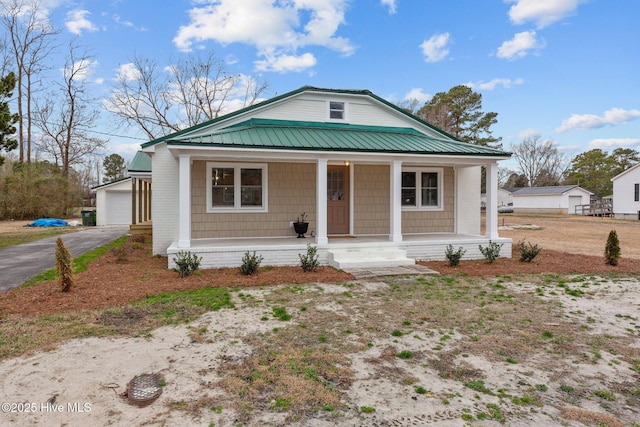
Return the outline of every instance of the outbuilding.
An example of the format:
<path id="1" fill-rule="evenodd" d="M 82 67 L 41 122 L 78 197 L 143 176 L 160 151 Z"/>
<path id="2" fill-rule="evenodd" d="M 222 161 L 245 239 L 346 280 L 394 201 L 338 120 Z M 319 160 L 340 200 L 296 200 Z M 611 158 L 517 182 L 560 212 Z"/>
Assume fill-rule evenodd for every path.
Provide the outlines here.
<path id="1" fill-rule="evenodd" d="M 567 185 L 564 186 L 526 187 L 518 189 L 512 193 L 513 199 L 513 207 L 515 213 L 537 213 L 560 214 L 576 214 L 576 207 L 589 204 L 592 193 L 585 189 L 577 185 Z"/>

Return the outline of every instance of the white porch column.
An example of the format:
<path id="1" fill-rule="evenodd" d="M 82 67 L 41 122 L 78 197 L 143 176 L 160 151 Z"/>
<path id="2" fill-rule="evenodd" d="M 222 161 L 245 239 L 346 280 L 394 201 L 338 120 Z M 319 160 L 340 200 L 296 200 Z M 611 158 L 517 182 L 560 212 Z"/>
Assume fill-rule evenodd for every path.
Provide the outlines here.
<path id="1" fill-rule="evenodd" d="M 179 157 L 179 185 L 178 228 L 178 248 L 190 248 L 191 232 L 191 160 L 190 155 L 180 154 Z"/>
<path id="2" fill-rule="evenodd" d="M 316 244 L 328 244 L 327 229 L 327 171 L 328 159 L 317 159 L 316 190 L 317 199 L 316 204 Z"/>
<path id="3" fill-rule="evenodd" d="M 402 242 L 402 225 L 401 216 L 402 198 L 401 194 L 402 190 L 402 161 L 395 160 L 390 163 L 390 231 L 389 240 L 393 242 Z"/>
<path id="4" fill-rule="evenodd" d="M 497 162 L 492 162 L 486 166 L 486 201 L 485 220 L 486 229 L 485 236 L 491 239 L 495 239 L 499 237 L 498 232 L 498 167 Z"/>

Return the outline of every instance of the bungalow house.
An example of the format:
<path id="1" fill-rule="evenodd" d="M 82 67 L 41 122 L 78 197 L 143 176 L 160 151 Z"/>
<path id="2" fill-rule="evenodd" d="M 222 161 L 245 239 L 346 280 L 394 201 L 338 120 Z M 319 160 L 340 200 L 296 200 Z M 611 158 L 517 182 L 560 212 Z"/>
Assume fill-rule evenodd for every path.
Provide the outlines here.
<path id="1" fill-rule="evenodd" d="M 202 267 L 239 266 L 246 250 L 264 257 L 263 265 L 296 265 L 308 242 L 317 245 L 320 262 L 341 268 L 414 264 L 416 259 L 444 259 L 447 245 L 467 248 L 466 258 L 482 258 L 478 247 L 492 241 L 504 244 L 502 255 L 511 256 L 511 239 L 498 237 L 497 204 L 497 163 L 511 155 L 507 152 L 462 142 L 366 90 L 333 90 L 306 86 L 207 122 L 143 144 L 141 149 L 151 156 L 153 175 L 153 253 L 167 255 L 170 268 L 175 266 L 173 259 L 180 251 L 189 251 L 202 257 Z M 480 166 L 487 169 L 487 208 L 485 233 L 481 235 L 480 196 Z M 309 224 L 305 239 L 297 238 L 293 225 L 302 215 Z"/>
<path id="2" fill-rule="evenodd" d="M 539 213 L 562 214 L 576 214 L 576 207 L 583 205 L 589 205 L 592 193 L 576 185 L 567 185 L 565 186 L 527 187 L 517 189 L 512 193 L 513 199 L 513 207 L 515 213 Z"/>
<path id="3" fill-rule="evenodd" d="M 640 162 L 632 167 L 612 178 L 613 186 L 613 213 L 615 218 L 636 220 L 640 220 Z"/>

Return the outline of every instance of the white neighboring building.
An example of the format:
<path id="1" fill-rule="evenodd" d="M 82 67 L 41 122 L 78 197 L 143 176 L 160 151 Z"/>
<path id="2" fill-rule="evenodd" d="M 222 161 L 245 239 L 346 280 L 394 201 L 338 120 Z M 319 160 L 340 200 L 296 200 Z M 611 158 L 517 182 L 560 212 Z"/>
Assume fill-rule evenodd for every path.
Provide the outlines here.
<path id="1" fill-rule="evenodd" d="M 93 189 L 96 191 L 96 226 L 113 225 L 130 225 L 132 216 L 132 187 L 131 178 L 128 177 L 123 179 L 98 186 Z"/>
<path id="2" fill-rule="evenodd" d="M 568 185 L 566 186 L 528 187 L 520 188 L 512 193 L 513 199 L 514 213 L 538 213 L 561 214 L 576 214 L 576 206 L 589 204 L 592 193 L 576 185 Z"/>
<path id="3" fill-rule="evenodd" d="M 613 209 L 614 217 L 621 219 L 640 220 L 640 163 L 612 178 L 613 186 Z"/>

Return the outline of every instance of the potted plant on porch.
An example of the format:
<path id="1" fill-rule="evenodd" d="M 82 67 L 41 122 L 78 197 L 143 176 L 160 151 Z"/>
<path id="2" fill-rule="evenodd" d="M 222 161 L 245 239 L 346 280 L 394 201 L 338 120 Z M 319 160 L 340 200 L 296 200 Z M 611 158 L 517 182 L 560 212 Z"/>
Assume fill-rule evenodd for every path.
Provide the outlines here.
<path id="1" fill-rule="evenodd" d="M 293 223 L 295 232 L 298 233 L 297 239 L 298 238 L 305 238 L 304 234 L 308 231 L 308 228 L 309 224 L 306 220 L 306 213 L 301 213 L 296 222 Z"/>

